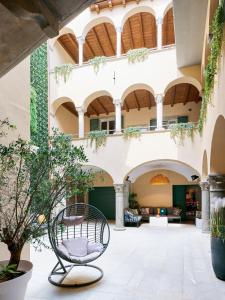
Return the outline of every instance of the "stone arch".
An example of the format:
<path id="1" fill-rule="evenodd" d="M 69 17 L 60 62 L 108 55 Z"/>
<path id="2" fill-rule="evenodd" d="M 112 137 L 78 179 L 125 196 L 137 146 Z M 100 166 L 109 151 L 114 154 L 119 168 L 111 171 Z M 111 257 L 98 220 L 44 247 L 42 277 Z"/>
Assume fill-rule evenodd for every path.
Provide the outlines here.
<path id="1" fill-rule="evenodd" d="M 215 125 L 213 133 L 211 145 L 210 164 L 210 173 L 221 173 L 225 174 L 225 134 L 224 136 L 225 130 L 225 119 L 221 114 L 217 119 Z"/>
<path id="2" fill-rule="evenodd" d="M 84 40 L 86 36 L 91 29 L 97 25 L 101 24 L 102 23 L 109 23 L 113 25 L 115 29 L 115 25 L 112 19 L 108 17 L 104 16 L 99 16 L 92 20 L 88 23 L 87 23 L 82 32 L 82 37 Z"/>
<path id="3" fill-rule="evenodd" d="M 127 95 L 136 90 L 138 90 L 143 89 L 149 91 L 155 98 L 155 94 L 153 88 L 147 84 L 143 83 L 138 83 L 134 84 L 128 87 L 127 88 L 123 93 L 121 96 L 121 100 L 123 104 L 124 99 L 128 96 Z"/>
<path id="4" fill-rule="evenodd" d="M 102 96 L 107 96 L 113 99 L 112 95 L 107 91 L 105 90 L 99 90 L 101 91 L 97 91 L 86 97 L 86 98 L 83 103 L 83 108 L 85 112 L 87 109 L 87 108 L 91 102 L 97 98 L 101 97 Z"/>
<path id="5" fill-rule="evenodd" d="M 128 19 L 130 17 L 133 15 L 134 15 L 138 13 L 145 12 L 149 13 L 155 17 L 156 17 L 156 13 L 154 9 L 151 7 L 149 6 L 140 5 L 136 6 L 128 11 L 123 17 L 121 23 L 121 27 L 122 29 L 125 23 Z"/>
<path id="6" fill-rule="evenodd" d="M 163 17 L 165 17 L 165 16 L 172 7 L 173 9 L 173 4 L 171 1 L 165 8 L 163 12 Z"/>
<path id="7" fill-rule="evenodd" d="M 188 83 L 192 85 L 197 88 L 197 89 L 201 94 L 202 88 L 202 87 L 199 81 L 196 79 L 192 77 L 186 76 L 182 76 L 184 77 L 180 77 L 174 80 L 167 85 L 164 90 L 164 96 L 168 90 L 172 87 L 178 84 L 184 83 Z"/>
<path id="8" fill-rule="evenodd" d="M 159 170 L 167 170 L 172 171 L 178 173 L 182 175 L 189 181 L 191 181 L 191 175 L 196 175 L 200 176 L 199 172 L 196 169 L 189 165 L 181 161 L 175 160 L 170 160 L 160 159 L 162 160 L 147 161 L 139 165 L 134 166 L 124 177 L 124 182 L 127 177 L 132 181 L 133 181 L 141 175 L 150 171 Z"/>
<path id="9" fill-rule="evenodd" d="M 206 150 L 205 150 L 203 155 L 202 164 L 202 179 L 205 180 L 208 175 L 208 159 Z"/>
<path id="10" fill-rule="evenodd" d="M 75 101 L 68 97 L 62 97 L 55 99 L 51 105 L 51 109 L 53 114 L 55 114 L 58 108 L 64 103 L 68 102 L 72 102 L 76 108 L 76 106 Z"/>
<path id="11" fill-rule="evenodd" d="M 94 186 L 113 186 L 114 182 L 113 178 L 109 171 L 99 166 L 93 165 L 88 165 L 84 167 L 87 169 L 89 169 L 96 173 L 96 178 L 94 180 Z M 105 182 L 103 181 L 101 180 L 105 180 Z"/>
<path id="12" fill-rule="evenodd" d="M 174 21 L 173 8 L 172 3 L 168 8 L 168 10 L 163 13 L 165 13 L 163 18 L 162 33 L 162 46 L 165 47 L 176 44 L 175 43 L 175 36 Z"/>

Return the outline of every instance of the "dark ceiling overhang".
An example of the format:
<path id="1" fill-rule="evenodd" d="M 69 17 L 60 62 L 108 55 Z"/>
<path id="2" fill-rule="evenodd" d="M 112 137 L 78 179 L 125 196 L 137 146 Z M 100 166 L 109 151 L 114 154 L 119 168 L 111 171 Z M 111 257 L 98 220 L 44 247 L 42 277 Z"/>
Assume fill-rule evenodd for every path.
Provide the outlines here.
<path id="1" fill-rule="evenodd" d="M 20 62 L 34 50 L 49 38 L 55 37 L 59 34 L 59 30 L 63 27 L 77 15 L 94 2 L 94 0 L 68 0 L 64 1 L 60 0 L 0 0 L 0 77 L 2 76 Z"/>

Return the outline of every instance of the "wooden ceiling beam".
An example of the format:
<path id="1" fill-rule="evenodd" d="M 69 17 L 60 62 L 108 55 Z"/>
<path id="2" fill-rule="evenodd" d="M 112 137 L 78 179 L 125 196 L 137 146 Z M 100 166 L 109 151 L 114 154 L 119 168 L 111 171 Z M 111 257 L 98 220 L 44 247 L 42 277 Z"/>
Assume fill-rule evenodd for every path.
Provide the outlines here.
<path id="1" fill-rule="evenodd" d="M 109 43 L 111 47 L 112 51 L 114 54 L 115 55 L 116 54 L 115 51 L 113 44 L 111 40 L 110 35 L 108 31 L 107 27 L 105 23 L 103 23 L 103 26 L 106 34 L 109 41 Z"/>
<path id="2" fill-rule="evenodd" d="M 144 48 L 145 46 L 144 31 L 143 25 L 142 14 L 143 13 L 139 13 L 139 20 L 140 24 L 141 34 L 142 44 Z"/>
<path id="3" fill-rule="evenodd" d="M 72 59 L 74 62 L 75 63 L 76 63 L 75 56 L 76 55 L 71 53 L 71 52 L 59 38 L 58 41 L 63 48 L 66 52 L 67 54 L 68 52 L 68 54 Z"/>
<path id="4" fill-rule="evenodd" d="M 186 96 L 184 101 L 183 105 L 186 105 L 189 99 L 191 89 L 191 85 L 188 85 Z"/>
<path id="5" fill-rule="evenodd" d="M 129 107 L 126 100 L 124 100 L 124 105 L 127 112 L 129 112 Z"/>
<path id="6" fill-rule="evenodd" d="M 133 92 L 135 100 L 138 110 L 140 110 L 140 104 L 138 100 L 138 98 L 135 91 Z"/>
<path id="7" fill-rule="evenodd" d="M 100 96 L 98 99 L 97 97 L 97 100 L 99 104 L 104 111 L 107 116 L 109 113 L 105 106 L 102 104 Z"/>
<path id="8" fill-rule="evenodd" d="M 176 92 L 176 85 L 175 85 L 173 90 L 171 102 L 171 107 L 173 107 L 175 102 Z"/>
<path id="9" fill-rule="evenodd" d="M 99 115 L 99 113 L 91 103 L 90 106 L 90 107 L 94 112 L 98 117 Z"/>
<path id="10" fill-rule="evenodd" d="M 85 43 L 87 48 L 88 48 L 88 50 L 92 55 L 94 58 L 96 56 L 94 51 L 90 45 L 87 39 L 85 39 Z"/>
<path id="11" fill-rule="evenodd" d="M 68 104 L 68 102 L 64 103 L 63 102 L 62 106 L 71 113 L 75 116 L 76 116 L 77 118 L 78 114 L 76 110 L 71 108 Z"/>
<path id="12" fill-rule="evenodd" d="M 134 49 L 134 43 L 132 31 L 130 22 L 130 18 L 127 20 L 128 24 L 129 34 L 130 36 L 132 49 Z"/>
<path id="13" fill-rule="evenodd" d="M 78 48 L 76 42 L 70 35 L 71 34 L 66 34 L 67 37 L 70 42 L 74 47 L 75 49 Z M 79 58 L 77 56 L 75 50 L 74 53 L 76 63 L 78 63 Z"/>
<path id="14" fill-rule="evenodd" d="M 103 47 L 102 46 L 97 33 L 94 27 L 92 30 L 98 43 L 101 50 L 103 53 L 105 57 L 106 55 L 106 54 Z"/>
<path id="15" fill-rule="evenodd" d="M 146 90 L 147 99 L 149 104 L 148 108 L 151 109 L 151 93 Z"/>

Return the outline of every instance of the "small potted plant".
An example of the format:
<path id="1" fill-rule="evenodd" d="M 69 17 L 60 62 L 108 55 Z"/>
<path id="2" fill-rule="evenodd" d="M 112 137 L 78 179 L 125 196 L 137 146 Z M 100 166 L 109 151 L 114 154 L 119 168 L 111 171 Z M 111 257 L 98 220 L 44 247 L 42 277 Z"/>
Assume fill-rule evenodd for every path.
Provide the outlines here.
<path id="1" fill-rule="evenodd" d="M 225 199 L 220 198 L 215 200 L 215 207 L 211 215 L 211 248 L 212 264 L 216 277 L 224 281 L 225 281 Z"/>
<path id="2" fill-rule="evenodd" d="M 31 277 L 32 269 L 32 263 L 21 259 L 21 253 L 23 248 L 26 243 L 35 242 L 37 247 L 41 246 L 43 242 L 41 238 L 46 232 L 46 226 L 43 226 L 42 222 L 38 222 L 38 217 L 45 216 L 41 219 L 47 223 L 51 222 L 51 216 L 53 211 L 62 200 L 67 199 L 78 193 L 85 192 L 91 186 L 93 178 L 91 171 L 84 171 L 82 164 L 88 161 L 82 147 L 78 148 L 72 145 L 70 137 L 64 135 L 54 130 L 54 134 L 49 139 L 49 144 L 39 148 L 34 148 L 30 143 L 20 139 L 14 141 L 7 145 L 0 144 L 0 242 L 5 243 L 10 253 L 10 257 L 9 261 L 0 261 L 0 299 L 9 300 L 15 299 L 20 300 L 24 299 L 27 283 Z M 9 124 L 1 122 L 0 127 Z"/>

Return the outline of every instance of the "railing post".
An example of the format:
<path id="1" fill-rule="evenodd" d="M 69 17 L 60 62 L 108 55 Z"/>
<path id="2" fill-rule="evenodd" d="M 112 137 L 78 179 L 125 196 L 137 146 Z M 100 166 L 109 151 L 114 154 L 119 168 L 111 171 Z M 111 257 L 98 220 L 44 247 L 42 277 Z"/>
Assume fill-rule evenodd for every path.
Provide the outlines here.
<path id="1" fill-rule="evenodd" d="M 157 20 L 156 24 L 157 22 L 157 48 L 158 50 L 162 49 L 162 29 L 163 19 L 162 17 L 158 17 Z"/>
<path id="2" fill-rule="evenodd" d="M 83 48 L 84 40 L 82 36 L 78 37 L 77 39 L 79 47 L 79 66 L 82 66 L 83 62 Z"/>
<path id="3" fill-rule="evenodd" d="M 79 134 L 79 138 L 84 138 L 84 111 L 82 107 L 80 107 L 76 108 L 76 109 L 78 113 L 78 120 Z"/>
<path id="4" fill-rule="evenodd" d="M 114 102 L 115 108 L 115 122 L 116 123 L 115 126 L 116 124 L 115 128 L 116 126 L 115 131 L 117 133 L 121 133 L 121 100 L 119 99 L 114 99 L 113 104 Z"/>
<path id="5" fill-rule="evenodd" d="M 158 94 L 156 95 L 157 113 L 157 126 L 156 130 L 162 130 L 163 128 L 163 97 L 164 99 L 163 94 Z"/>
<path id="6" fill-rule="evenodd" d="M 117 35 L 116 42 L 117 42 L 116 47 L 116 56 L 119 57 L 121 56 L 121 37 L 122 29 L 119 25 L 117 28 L 116 26 L 116 37 Z"/>

